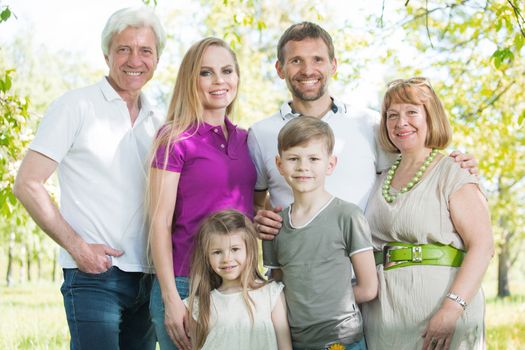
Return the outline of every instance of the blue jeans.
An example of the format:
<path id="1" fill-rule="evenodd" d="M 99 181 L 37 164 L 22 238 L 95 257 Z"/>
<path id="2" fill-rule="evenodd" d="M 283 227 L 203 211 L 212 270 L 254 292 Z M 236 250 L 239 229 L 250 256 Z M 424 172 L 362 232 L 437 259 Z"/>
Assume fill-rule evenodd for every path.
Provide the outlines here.
<path id="1" fill-rule="evenodd" d="M 358 341 L 351 344 L 347 344 L 343 345 L 345 350 L 367 350 L 367 347 L 365 342 L 364 337 L 362 339 Z M 315 350 L 312 348 L 308 348 L 306 349 L 293 347 L 293 350 Z M 323 349 L 314 349 L 317 350 L 325 350 L 330 348 L 328 347 L 327 347 Z"/>
<path id="2" fill-rule="evenodd" d="M 152 286 L 150 304 L 150 311 L 156 334 L 161 350 L 179 350 L 168 335 L 164 325 L 164 306 L 159 281 L 155 276 Z M 189 277 L 176 277 L 175 280 L 177 290 L 182 300 L 188 297 L 189 289 Z"/>
<path id="3" fill-rule="evenodd" d="M 155 335 L 149 312 L 148 305 L 153 275 L 136 272 L 125 272 L 114 266 L 107 271 L 100 274 L 89 274 L 76 269 L 63 269 L 64 279 L 61 289 L 69 328 L 71 335 L 70 349 L 74 350 L 89 349 L 111 350 L 120 349 L 155 349 Z"/>

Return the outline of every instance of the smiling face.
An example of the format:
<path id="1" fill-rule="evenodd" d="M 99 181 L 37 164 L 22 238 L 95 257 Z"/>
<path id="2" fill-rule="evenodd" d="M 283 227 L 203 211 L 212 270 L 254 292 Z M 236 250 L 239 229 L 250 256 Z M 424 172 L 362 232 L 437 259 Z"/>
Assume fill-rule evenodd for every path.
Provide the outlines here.
<path id="1" fill-rule="evenodd" d="M 326 146 L 326 142 L 321 138 L 310 140 L 308 143 L 292 147 L 282 151 L 280 156 L 275 159 L 280 173 L 292 188 L 294 192 L 302 193 L 320 191 L 324 191 L 325 177 L 333 172 L 336 162 L 335 156 L 329 155 Z"/>
<path id="2" fill-rule="evenodd" d="M 307 38 L 300 41 L 288 41 L 283 49 L 284 59 L 282 63 L 277 60 L 276 67 L 279 77 L 286 80 L 288 88 L 294 97 L 303 101 L 316 101 L 327 94 L 327 86 L 329 79 L 336 71 L 337 65 L 335 59 L 330 60 L 328 48 L 324 41 L 320 38 Z"/>
<path id="3" fill-rule="evenodd" d="M 142 88 L 152 77 L 157 66 L 158 58 L 156 50 L 156 38 L 153 30 L 149 27 L 128 27 L 121 32 L 113 36 L 109 50 L 109 54 L 105 57 L 109 70 L 109 81 L 112 86 L 125 101 L 131 96 L 137 96 Z"/>
<path id="4" fill-rule="evenodd" d="M 420 150 L 425 148 L 425 141 L 427 137 L 428 130 L 427 119 L 427 114 L 423 105 L 419 105 L 406 103 L 392 103 L 388 108 L 386 112 L 386 126 L 389 138 L 394 145 L 398 148 L 401 153 Z"/>
<path id="5" fill-rule="evenodd" d="M 232 102 L 236 96 L 239 77 L 233 56 L 226 48 L 215 45 L 211 45 L 205 49 L 203 56 L 198 82 L 198 94 L 203 106 L 204 117 L 223 117 L 226 113 L 226 109 Z"/>
<path id="6" fill-rule="evenodd" d="M 240 279 L 242 271 L 246 268 L 247 254 L 246 245 L 242 232 L 237 231 L 229 234 L 223 234 L 215 233 L 211 235 L 208 253 L 208 258 L 213 271 L 222 278 L 222 283 L 221 288 L 232 288 L 239 287 L 241 283 Z"/>

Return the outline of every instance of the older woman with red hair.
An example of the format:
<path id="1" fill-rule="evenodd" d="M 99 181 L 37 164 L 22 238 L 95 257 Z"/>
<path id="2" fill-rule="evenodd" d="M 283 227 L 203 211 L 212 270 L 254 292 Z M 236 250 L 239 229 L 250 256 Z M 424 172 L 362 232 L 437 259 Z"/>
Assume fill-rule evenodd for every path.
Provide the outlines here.
<path id="1" fill-rule="evenodd" d="M 478 178 L 464 170 L 451 158 L 439 153 L 451 140 L 451 128 L 442 104 L 427 78 L 416 78 L 390 82 L 383 102 L 379 138 L 383 149 L 401 154 L 389 170 L 382 174 L 369 200 L 366 215 L 371 227 L 380 284 L 378 298 L 364 306 L 365 334 L 369 349 L 482 349 L 484 345 L 484 297 L 480 285 L 494 250 L 487 202 L 479 186 Z"/>

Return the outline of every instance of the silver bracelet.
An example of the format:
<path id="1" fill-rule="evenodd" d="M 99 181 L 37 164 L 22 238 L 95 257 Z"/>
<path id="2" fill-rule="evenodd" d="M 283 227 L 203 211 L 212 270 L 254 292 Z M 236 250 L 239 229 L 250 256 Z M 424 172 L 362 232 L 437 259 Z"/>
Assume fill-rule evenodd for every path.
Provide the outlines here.
<path id="1" fill-rule="evenodd" d="M 445 296 L 448 298 L 456 302 L 465 310 L 467 306 L 467 304 L 465 300 L 459 296 L 451 292 L 450 292 Z"/>

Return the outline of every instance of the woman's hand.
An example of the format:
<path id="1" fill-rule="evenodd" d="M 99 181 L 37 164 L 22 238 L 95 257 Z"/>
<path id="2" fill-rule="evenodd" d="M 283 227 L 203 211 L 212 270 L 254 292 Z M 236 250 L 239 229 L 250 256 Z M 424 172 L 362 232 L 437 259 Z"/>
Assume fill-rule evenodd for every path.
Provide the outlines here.
<path id="1" fill-rule="evenodd" d="M 430 320 L 423 334 L 424 341 L 422 350 L 448 350 L 450 346 L 451 340 L 456 328 L 456 323 L 463 311 L 462 307 L 459 304 L 455 305 L 451 301 L 445 300 L 443 305 Z"/>
<path id="2" fill-rule="evenodd" d="M 191 350 L 191 344 L 189 336 L 189 314 L 184 304 L 180 299 L 171 303 L 165 304 L 165 315 L 164 322 L 166 330 L 168 334 L 175 344 L 180 350 Z"/>

